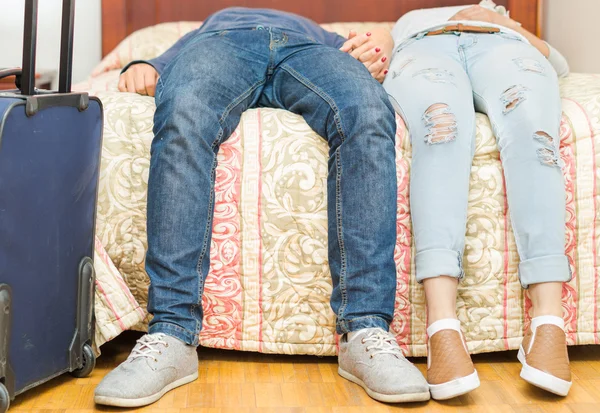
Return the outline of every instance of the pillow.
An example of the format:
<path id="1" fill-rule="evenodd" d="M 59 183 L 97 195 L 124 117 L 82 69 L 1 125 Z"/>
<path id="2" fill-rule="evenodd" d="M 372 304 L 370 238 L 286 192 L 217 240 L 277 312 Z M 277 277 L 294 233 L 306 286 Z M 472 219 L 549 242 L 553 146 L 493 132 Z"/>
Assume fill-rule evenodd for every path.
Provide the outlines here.
<path id="1" fill-rule="evenodd" d="M 201 26 L 202 22 L 172 22 L 170 23 L 163 23 L 141 29 L 136 31 L 125 38 L 114 50 L 104 57 L 97 67 L 92 71 L 92 77 L 95 77 L 103 73 L 111 70 L 120 69 L 130 62 L 136 60 L 148 60 L 158 56 L 163 53 L 180 38 L 189 32 Z"/>

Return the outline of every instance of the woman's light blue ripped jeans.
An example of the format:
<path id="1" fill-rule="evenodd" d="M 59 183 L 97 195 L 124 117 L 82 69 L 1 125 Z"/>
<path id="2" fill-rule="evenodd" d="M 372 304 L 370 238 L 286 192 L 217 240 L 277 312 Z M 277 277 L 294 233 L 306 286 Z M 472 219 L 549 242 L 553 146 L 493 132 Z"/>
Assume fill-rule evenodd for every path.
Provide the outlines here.
<path id="1" fill-rule="evenodd" d="M 415 38 L 406 42 L 396 50 L 384 85 L 396 109 L 405 120 L 411 134 L 412 154 L 410 198 L 416 253 L 416 272 L 418 281 L 443 275 L 461 278 L 463 274 L 462 263 L 466 227 L 470 172 L 475 146 L 475 111 L 486 113 L 489 117 L 499 146 L 506 183 L 510 215 L 520 258 L 519 277 L 524 288 L 537 283 L 570 281 L 571 275 L 568 260 L 565 254 L 565 191 L 559 152 L 559 131 L 561 115 L 561 104 L 556 73 L 544 56 L 528 43 L 503 33 L 493 34 L 456 33 Z"/>

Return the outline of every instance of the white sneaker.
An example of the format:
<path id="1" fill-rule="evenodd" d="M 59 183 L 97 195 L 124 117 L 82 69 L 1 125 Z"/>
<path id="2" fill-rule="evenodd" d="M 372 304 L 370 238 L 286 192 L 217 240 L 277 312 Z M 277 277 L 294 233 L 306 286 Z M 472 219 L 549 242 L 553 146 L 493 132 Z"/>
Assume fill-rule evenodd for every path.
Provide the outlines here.
<path id="1" fill-rule="evenodd" d="M 122 407 L 135 407 L 144 406 L 156 402 L 166 393 L 175 388 L 198 379 L 198 358 L 195 346 L 190 346 L 175 338 L 164 334 L 148 334 L 138 340 L 128 359 L 108 374 L 96 388 L 94 401 L 99 404 Z"/>
<path id="2" fill-rule="evenodd" d="M 430 399 L 429 389 L 426 381 L 420 371 L 404 357 L 400 348 L 394 336 L 381 328 L 367 328 L 351 333 L 341 337 L 339 347 L 339 364 L 338 373 L 343 377 L 363 387 L 369 396 L 378 401 L 391 403 L 426 401 Z"/>

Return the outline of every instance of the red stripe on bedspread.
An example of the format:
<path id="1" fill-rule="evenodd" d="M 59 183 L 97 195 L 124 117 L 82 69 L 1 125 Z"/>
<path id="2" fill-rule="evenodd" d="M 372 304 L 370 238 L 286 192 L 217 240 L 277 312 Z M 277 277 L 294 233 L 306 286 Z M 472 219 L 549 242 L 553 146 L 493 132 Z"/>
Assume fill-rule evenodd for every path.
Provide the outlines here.
<path id="1" fill-rule="evenodd" d="M 204 314 L 203 329 L 201 333 L 203 342 L 217 348 L 241 349 L 242 321 L 242 291 L 240 275 L 241 246 L 240 237 L 241 237 L 239 211 L 241 172 L 240 129 L 236 130 L 221 146 L 218 156 L 218 166 L 216 170 L 215 189 L 215 202 L 213 224 L 213 232 L 211 246 L 211 265 L 204 289 L 203 304 Z"/>
<path id="2" fill-rule="evenodd" d="M 391 329 L 396 335 L 397 340 L 406 355 L 408 353 L 409 345 L 412 341 L 410 336 L 411 318 L 410 291 L 412 252 L 412 239 L 409 200 L 409 179 L 410 165 L 404 150 L 405 139 L 409 137 L 401 117 L 397 116 L 397 132 L 396 136 L 397 158 L 397 203 L 398 207 L 397 216 L 397 239 L 394 257 L 397 269 L 397 287 L 394 318 L 391 325 Z"/>
<path id="3" fill-rule="evenodd" d="M 592 240 L 593 238 L 592 248 L 594 260 L 593 267 L 594 265 L 594 341 L 595 345 L 599 343 L 598 336 L 598 307 L 597 303 L 598 279 L 598 265 L 597 261 L 598 259 L 596 247 L 597 234 L 596 233 L 596 221 L 598 216 L 597 203 L 598 198 L 597 177 L 598 172 L 597 170 L 596 159 L 595 140 L 594 131 L 589 117 L 587 113 L 579 103 L 576 104 L 584 111 L 590 130 L 590 136 L 592 148 L 592 154 L 593 166 L 592 171 L 593 175 L 593 179 L 594 219 L 592 231 L 593 231 Z"/>
<path id="4" fill-rule="evenodd" d="M 120 287 L 123 293 L 132 306 L 141 316 L 142 318 L 146 318 L 146 313 L 139 305 L 131 293 L 129 288 L 126 284 L 124 280 L 120 275 L 110 271 L 112 278 Z M 101 242 L 96 236 L 95 239 L 95 253 L 99 255 L 99 259 L 104 262 L 107 267 L 115 267 L 111 259 L 108 255 Z M 110 268 L 117 272 L 119 271 L 115 268 Z M 96 285 L 98 282 L 96 279 Z"/>
<path id="5" fill-rule="evenodd" d="M 507 183 L 502 172 L 504 213 L 504 249 L 503 294 L 503 327 L 504 348 L 509 350 L 508 335 L 508 287 L 509 265 L 510 254 L 509 253 L 509 227 L 508 222 L 509 215 L 506 184 Z"/>
<path id="6" fill-rule="evenodd" d="M 582 112 L 586 119 L 590 131 L 590 135 L 592 152 L 592 166 L 593 180 L 594 220 L 592 224 L 592 249 L 593 259 L 594 281 L 593 301 L 594 305 L 594 343 L 598 345 L 598 308 L 597 301 L 598 279 L 598 269 L 596 245 L 596 223 L 598 210 L 597 205 L 597 198 L 598 194 L 597 181 L 596 156 L 595 143 L 595 135 L 594 130 L 587 112 L 580 103 L 572 99 L 566 99 L 575 104 Z"/>
<path id="7" fill-rule="evenodd" d="M 127 328 L 124 324 L 121 319 L 121 317 L 117 310 L 115 308 L 109 297 L 109 296 L 104 290 L 101 284 L 97 282 L 96 283 L 96 288 L 104 298 L 107 304 L 111 310 L 115 318 L 115 319 L 118 323 L 121 330 L 123 331 L 127 330 Z"/>
<path id="8" fill-rule="evenodd" d="M 264 316 L 263 305 L 263 296 L 262 292 L 263 284 L 263 273 L 262 250 L 263 245 L 262 240 L 262 229 L 261 225 L 262 217 L 262 143 L 262 125 L 261 110 L 257 108 L 258 130 L 258 185 L 259 193 L 257 197 L 257 205 L 258 219 L 257 224 L 259 233 L 258 244 L 258 266 L 259 284 L 258 282 L 259 290 L 259 301 L 258 305 L 260 322 L 259 327 L 258 342 L 258 351 L 263 352 L 263 320 Z"/>
<path id="9" fill-rule="evenodd" d="M 577 306 L 579 297 L 577 288 L 578 276 L 575 263 L 576 256 L 577 234 L 577 215 L 575 198 L 577 181 L 576 180 L 576 160 L 575 147 L 572 129 L 569 125 L 567 119 L 563 117 L 560 127 L 561 155 L 565 165 L 563 170 L 565 182 L 566 196 L 566 224 L 565 253 L 568 258 L 569 264 L 571 268 L 573 279 L 569 284 L 565 283 L 563 287 L 563 305 L 566 314 L 565 321 L 565 331 L 567 335 L 567 341 L 570 346 L 576 344 L 577 319 L 578 317 Z"/>

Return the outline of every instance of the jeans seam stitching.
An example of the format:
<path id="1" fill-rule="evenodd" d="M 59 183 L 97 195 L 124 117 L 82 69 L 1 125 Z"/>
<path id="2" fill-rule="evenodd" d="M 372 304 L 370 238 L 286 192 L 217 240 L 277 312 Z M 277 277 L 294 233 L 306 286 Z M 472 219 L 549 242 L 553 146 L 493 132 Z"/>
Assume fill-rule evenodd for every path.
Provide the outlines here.
<path id="1" fill-rule="evenodd" d="M 341 176 L 342 170 L 340 148 L 335 152 L 336 166 L 336 223 L 338 239 L 338 243 L 340 247 L 340 257 L 341 261 L 340 270 L 340 287 L 342 295 L 342 302 L 339 310 L 338 311 L 338 317 L 343 319 L 343 314 L 348 304 L 346 281 L 346 267 L 347 265 L 346 260 L 345 247 L 343 239 L 342 216 L 341 193 Z"/>
<path id="2" fill-rule="evenodd" d="M 219 124 L 221 128 L 220 135 L 213 143 L 211 146 L 213 150 L 216 146 L 220 145 L 224 135 L 223 132 L 223 124 L 226 117 L 230 114 L 232 110 L 236 107 L 253 92 L 260 86 L 265 83 L 265 79 L 261 79 L 252 85 L 244 92 L 232 101 L 225 109 L 222 115 L 219 119 Z"/>
<path id="3" fill-rule="evenodd" d="M 458 48 L 459 56 L 466 74 L 470 77 L 469 70 L 467 62 L 467 59 L 465 51 L 463 47 L 459 45 Z"/>
<path id="4" fill-rule="evenodd" d="M 490 122 L 495 139 L 496 137 L 497 147 L 499 152 L 502 169 L 502 174 L 505 185 L 506 208 L 508 209 L 509 215 L 509 219 L 515 241 L 517 252 L 520 258 L 523 257 L 522 253 L 522 249 L 520 240 L 519 235 L 515 229 L 512 213 L 510 208 L 508 204 L 508 188 L 506 184 L 506 174 L 502 160 L 502 151 L 499 142 L 500 137 L 499 130 L 496 122 L 489 116 L 488 111 L 489 104 L 485 98 L 473 90 L 473 94 L 479 98 L 482 102 L 485 108 L 486 114 Z M 522 285 L 520 271 L 518 271 L 519 280 Z"/>
<path id="5" fill-rule="evenodd" d="M 335 151 L 336 167 L 337 171 L 336 176 L 336 223 L 339 247 L 340 249 L 340 286 L 342 298 L 342 302 L 337 315 L 338 323 L 342 325 L 344 331 L 349 329 L 347 323 L 343 318 L 343 314 L 347 306 L 348 302 L 345 280 L 346 276 L 346 259 L 345 248 L 343 240 L 343 234 L 341 214 L 342 210 L 341 199 L 341 161 L 340 147 Z M 334 118 L 337 130 L 341 140 L 341 144 L 345 142 L 345 137 L 339 114 L 339 109 L 331 97 L 303 76 L 290 67 L 283 65 L 280 67 L 288 73 L 298 81 L 323 99 L 330 107 L 334 113 Z"/>
<path id="6" fill-rule="evenodd" d="M 162 79 L 162 76 L 159 76 L 157 82 L 156 91 L 158 91 L 158 93 L 155 97 L 155 101 L 158 100 L 160 100 L 160 98 L 162 95 L 163 89 L 164 87 Z"/>
<path id="7" fill-rule="evenodd" d="M 172 329 L 190 336 L 193 337 L 195 336 L 195 333 L 189 330 L 172 323 L 163 321 L 156 324 L 153 324 L 152 327 L 157 326 L 163 325 L 166 327 L 164 328 Z"/>
<path id="8" fill-rule="evenodd" d="M 366 316 L 362 316 L 350 319 L 347 320 L 348 323 L 355 322 L 358 320 L 365 319 L 380 319 L 385 321 L 386 320 L 382 317 L 380 316 L 368 315 Z"/>
<path id="9" fill-rule="evenodd" d="M 237 49 L 241 49 L 238 44 L 235 43 L 223 35 L 219 40 L 220 40 L 225 43 L 232 47 Z M 244 53 L 247 53 L 259 59 L 263 59 L 265 58 L 265 54 L 258 53 L 255 51 L 247 49 L 243 49 Z M 248 30 L 246 29 L 233 29 L 236 30 Z M 229 32 L 233 31 L 232 29 L 228 29 Z"/>
<path id="10" fill-rule="evenodd" d="M 403 108 L 398 101 L 393 95 L 388 93 L 388 98 L 394 100 L 399 110 L 398 114 L 402 119 L 405 125 L 406 132 L 408 135 L 409 140 L 412 146 L 412 137 L 410 132 L 412 128 L 411 127 L 410 123 L 409 118 L 406 114 Z"/>
<path id="11" fill-rule="evenodd" d="M 287 72 L 298 81 L 320 97 L 330 106 L 334 113 L 334 118 L 338 132 L 340 136 L 342 143 L 345 141 L 345 135 L 341 124 L 341 120 L 338 115 L 339 114 L 339 110 L 335 102 L 330 96 L 315 85 L 299 73 L 292 68 L 286 65 L 281 65 L 281 69 Z"/>
<path id="12" fill-rule="evenodd" d="M 519 264 L 524 263 L 530 261 L 543 259 L 547 259 L 552 257 L 563 258 L 567 256 L 564 254 L 548 254 L 542 256 L 530 258 L 526 260 L 521 260 L 520 259 Z"/>
<path id="13" fill-rule="evenodd" d="M 219 34 L 216 32 L 199 32 L 191 37 L 187 42 L 183 45 L 182 50 L 199 42 L 209 39 L 214 36 Z M 169 69 L 177 62 L 178 62 L 183 54 L 179 52 L 179 54 L 175 56 L 172 60 L 165 64 L 163 68 L 159 78 L 171 73 L 166 70 Z"/>
<path id="14" fill-rule="evenodd" d="M 196 314 L 196 308 L 201 307 L 202 303 L 202 298 L 204 286 L 204 278 L 202 272 L 202 264 L 206 255 L 207 247 L 208 245 L 209 231 L 212 231 L 212 225 L 211 212 L 214 208 L 214 186 L 216 166 L 216 157 L 214 155 L 211 172 L 211 188 L 208 207 L 209 217 L 204 233 L 204 238 L 201 252 L 196 264 L 196 272 L 198 276 L 198 284 L 197 288 L 198 298 L 198 302 L 191 307 L 191 314 L 196 320 L 196 331 L 201 331 L 201 320 L 199 320 Z"/>

